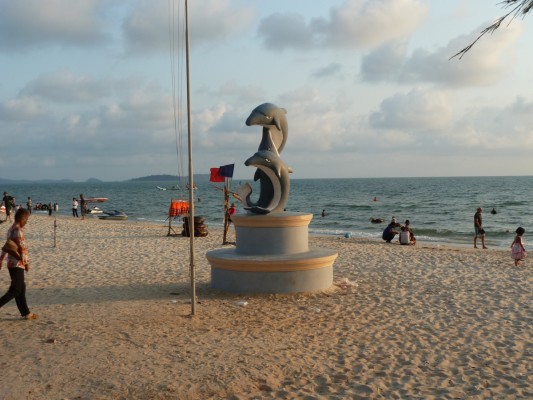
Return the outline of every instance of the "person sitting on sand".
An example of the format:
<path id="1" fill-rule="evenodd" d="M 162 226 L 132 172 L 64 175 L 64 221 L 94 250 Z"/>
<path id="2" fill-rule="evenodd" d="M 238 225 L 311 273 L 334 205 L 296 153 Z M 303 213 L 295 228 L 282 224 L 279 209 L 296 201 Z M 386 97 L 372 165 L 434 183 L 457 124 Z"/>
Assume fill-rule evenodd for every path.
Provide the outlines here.
<path id="1" fill-rule="evenodd" d="M 399 233 L 399 232 L 394 229 L 398 226 L 398 225 L 394 216 L 388 226 L 384 230 L 382 235 L 382 239 L 389 243 L 394 239 L 395 235 Z"/>
<path id="2" fill-rule="evenodd" d="M 410 227 L 410 221 L 406 219 L 404 227 L 402 227 L 402 232 L 400 232 L 400 236 L 399 238 L 400 244 L 410 244 L 415 245 L 416 243 L 416 239 Z M 403 233 L 403 237 L 402 239 L 402 235 Z"/>
<path id="3" fill-rule="evenodd" d="M 527 253 L 525 249 L 522 237 L 525 232 L 525 228 L 519 227 L 516 231 L 516 236 L 511 246 L 511 255 L 515 262 L 515 266 L 519 266 L 519 264 L 523 259 L 527 257 Z"/>

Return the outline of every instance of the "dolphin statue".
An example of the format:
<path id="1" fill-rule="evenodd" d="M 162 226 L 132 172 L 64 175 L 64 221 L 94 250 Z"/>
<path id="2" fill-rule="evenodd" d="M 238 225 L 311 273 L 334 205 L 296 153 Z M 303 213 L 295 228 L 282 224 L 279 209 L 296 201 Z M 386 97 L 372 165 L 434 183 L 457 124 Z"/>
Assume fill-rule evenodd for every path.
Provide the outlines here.
<path id="1" fill-rule="evenodd" d="M 283 162 L 275 149 L 271 150 L 259 150 L 251 157 L 245 161 L 245 166 L 255 166 L 264 176 L 261 180 L 261 189 L 260 198 L 257 203 L 250 202 L 251 187 L 248 183 L 236 189 L 248 206 L 244 208 L 252 213 L 261 214 L 283 212 L 287 204 L 290 188 L 289 169 Z"/>
<path id="2" fill-rule="evenodd" d="M 263 127 L 261 141 L 257 152 L 245 162 L 245 166 L 255 166 L 257 169 L 254 175 L 254 182 L 259 180 L 260 188 L 259 198 L 255 203 L 250 200 L 252 189 L 248 183 L 237 188 L 237 192 L 245 204 L 245 209 L 253 213 L 262 214 L 267 214 L 271 212 L 283 212 L 288 199 L 290 183 L 288 174 L 292 172 L 291 168 L 287 167 L 280 158 L 279 154 L 284 147 L 288 136 L 288 126 L 285 109 L 278 107 L 271 103 L 263 103 L 254 109 L 246 121 L 246 126 L 259 125 Z"/>
<path id="3" fill-rule="evenodd" d="M 278 153 L 281 153 L 287 140 L 288 134 L 288 125 L 286 115 L 287 111 L 283 108 L 278 107 L 271 103 L 265 103 L 256 107 L 249 116 L 246 121 L 246 126 L 258 125 L 263 126 L 263 134 L 261 142 L 259 146 L 259 150 L 268 150 L 268 146 L 274 145 Z M 268 137 L 269 133 L 271 137 Z"/>

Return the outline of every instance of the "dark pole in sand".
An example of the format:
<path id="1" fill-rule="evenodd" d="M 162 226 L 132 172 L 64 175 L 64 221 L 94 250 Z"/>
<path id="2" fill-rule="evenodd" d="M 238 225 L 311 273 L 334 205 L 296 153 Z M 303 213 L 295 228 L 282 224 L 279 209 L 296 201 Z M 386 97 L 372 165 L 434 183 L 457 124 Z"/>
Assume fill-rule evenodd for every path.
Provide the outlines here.
<path id="1" fill-rule="evenodd" d="M 194 179 L 193 172 L 192 149 L 191 120 L 190 91 L 190 61 L 189 35 L 188 12 L 188 1 L 185 0 L 185 21 L 186 43 L 186 65 L 187 99 L 188 143 L 189 194 L 189 203 L 190 207 L 189 216 L 190 255 L 190 270 L 191 292 L 191 314 L 195 316 L 196 310 L 196 297 L 194 255 L 194 202 Z"/>
<path id="2" fill-rule="evenodd" d="M 54 219 L 54 248 L 56 248 L 56 233 L 57 225 L 57 221 L 58 220 Z"/>
<path id="3" fill-rule="evenodd" d="M 229 225 L 228 217 L 229 197 L 229 193 L 228 180 L 229 179 L 225 178 L 224 189 L 224 226 L 223 241 L 223 245 L 227 244 L 227 233 Z"/>

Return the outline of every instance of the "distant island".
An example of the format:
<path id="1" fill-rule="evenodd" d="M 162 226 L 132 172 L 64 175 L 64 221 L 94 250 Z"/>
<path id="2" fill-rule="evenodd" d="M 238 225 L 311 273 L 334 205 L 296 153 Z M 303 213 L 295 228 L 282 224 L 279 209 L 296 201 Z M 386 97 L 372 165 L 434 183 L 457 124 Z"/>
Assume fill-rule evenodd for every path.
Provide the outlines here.
<path id="1" fill-rule="evenodd" d="M 175 181 L 179 180 L 179 177 L 175 175 L 163 174 L 159 174 L 161 175 L 152 175 L 141 177 L 131 179 L 128 181 Z"/>
<path id="2" fill-rule="evenodd" d="M 129 181 L 169 181 L 176 182 L 180 180 L 180 179 L 181 178 L 176 175 L 162 174 L 158 175 L 152 175 L 141 177 L 130 179 Z M 209 174 L 195 174 L 194 177 L 196 179 L 207 179 L 209 178 Z M 188 180 L 188 177 L 182 177 L 182 179 Z"/>
<path id="3" fill-rule="evenodd" d="M 182 181 L 188 181 L 188 177 L 186 176 L 180 179 L 177 175 L 163 174 L 157 175 L 152 175 L 130 179 L 125 181 L 126 182 L 172 182 L 176 183 Z M 0 184 L 27 183 L 76 183 L 76 181 L 69 179 L 55 179 L 17 180 L 4 178 L 0 177 Z M 210 176 L 209 174 L 195 174 L 193 179 L 200 181 L 208 181 Z M 91 177 L 84 181 L 86 183 L 103 183 L 103 181 L 97 178 Z"/>

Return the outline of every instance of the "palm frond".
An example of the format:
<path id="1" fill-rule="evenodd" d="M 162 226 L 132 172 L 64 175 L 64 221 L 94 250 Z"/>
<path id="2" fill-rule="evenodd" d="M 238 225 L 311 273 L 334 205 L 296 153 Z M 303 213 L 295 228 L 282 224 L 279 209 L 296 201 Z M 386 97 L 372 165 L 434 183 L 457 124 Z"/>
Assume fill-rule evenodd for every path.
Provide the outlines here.
<path id="1" fill-rule="evenodd" d="M 533 0 L 504 0 L 498 4 L 503 4 L 503 8 L 512 8 L 509 12 L 495 20 L 495 22 L 480 32 L 479 36 L 471 43 L 457 53 L 450 57 L 450 60 L 458 56 L 460 60 L 483 36 L 488 33 L 494 33 L 500 26 L 502 22 L 510 16 L 511 16 L 509 23 L 511 23 L 513 19 L 520 15 L 523 17 L 533 9 Z"/>

